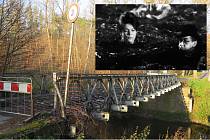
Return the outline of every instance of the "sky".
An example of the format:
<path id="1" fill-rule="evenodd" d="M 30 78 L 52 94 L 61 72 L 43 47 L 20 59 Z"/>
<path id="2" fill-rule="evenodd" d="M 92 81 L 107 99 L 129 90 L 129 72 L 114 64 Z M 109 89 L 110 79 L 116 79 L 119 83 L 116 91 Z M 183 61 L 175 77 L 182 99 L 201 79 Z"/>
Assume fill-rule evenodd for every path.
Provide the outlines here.
<path id="1" fill-rule="evenodd" d="M 79 9 L 80 11 L 79 16 L 82 17 L 89 18 L 87 19 L 91 18 L 91 16 L 89 12 L 89 10 L 91 6 L 90 1 L 92 0 L 79 0 Z M 180 3 L 185 4 L 192 3 L 192 0 L 171 0 L 172 3 L 177 4 L 175 3 Z M 129 4 L 136 3 L 141 4 L 145 3 L 144 0 L 127 0 L 128 5 Z M 95 0 L 95 3 L 98 4 L 105 4 L 104 0 Z M 118 0 L 116 1 L 120 4 L 122 4 L 126 1 L 124 0 Z M 56 0 L 61 2 L 63 1 L 61 0 Z M 42 0 L 37 0 L 40 1 L 44 1 Z"/>
<path id="2" fill-rule="evenodd" d="M 91 17 L 91 16 L 88 10 L 89 10 L 90 6 L 90 0 L 80 0 L 79 2 L 80 12 L 79 16 L 82 17 L 86 17 L 84 18 L 90 19 Z M 193 0 L 170 0 L 171 2 L 171 4 L 192 4 L 193 2 Z M 144 2 L 144 0 L 128 0 L 128 2 L 129 4 L 134 3 L 143 4 Z M 210 6 L 208 6 L 207 15 L 207 25 L 210 25 Z M 98 4 L 104 4 L 103 0 L 95 0 L 95 3 Z M 126 0 L 118 0 L 118 3 L 123 4 L 123 2 Z M 209 29 L 208 30 L 210 34 L 210 26 L 208 26 Z"/>
<path id="3" fill-rule="evenodd" d="M 79 17 L 80 17 L 84 18 L 89 19 L 91 18 L 90 9 L 91 6 L 90 1 L 92 0 L 79 0 L 78 4 L 79 6 L 80 14 L 79 12 Z M 191 4 L 193 3 L 192 1 L 194 0 L 167 0 L 172 4 Z M 208 4 L 207 17 L 207 28 L 209 34 L 210 32 L 210 7 Z M 139 4 L 143 4 L 144 2 L 144 0 L 127 0 L 127 3 L 130 4 L 134 3 Z M 44 1 L 46 0 L 31 0 L 32 2 L 33 3 L 37 3 L 41 9 L 41 7 L 44 7 L 43 2 Z M 104 1 L 105 0 L 95 0 L 95 3 L 98 4 L 105 4 Z M 125 0 L 118 0 L 116 1 L 120 4 L 123 4 Z M 59 5 L 62 5 L 62 1 L 64 0 L 55 0 L 61 4 Z M 2 3 L 2 0 L 0 0 L 0 3 Z M 209 2 L 210 4 L 210 0 L 209 0 Z M 27 1 L 29 0 L 24 0 Z M 157 1 L 159 0 L 155 0 Z"/>
<path id="4" fill-rule="evenodd" d="M 92 18 L 91 17 L 90 12 L 89 14 L 90 4 L 90 0 L 80 0 L 78 4 L 79 4 L 80 13 L 79 14 L 80 17 L 84 17 L 88 19 Z"/>

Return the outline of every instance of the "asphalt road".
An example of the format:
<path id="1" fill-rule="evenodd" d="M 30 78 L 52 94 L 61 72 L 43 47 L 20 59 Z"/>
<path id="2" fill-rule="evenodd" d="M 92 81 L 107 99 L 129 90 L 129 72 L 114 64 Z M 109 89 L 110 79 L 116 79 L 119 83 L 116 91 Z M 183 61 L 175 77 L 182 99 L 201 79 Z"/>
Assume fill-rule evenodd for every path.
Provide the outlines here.
<path id="1" fill-rule="evenodd" d="M 0 124 L 2 124 L 6 122 L 8 120 L 12 118 L 13 117 L 8 116 L 4 116 L 0 114 Z"/>

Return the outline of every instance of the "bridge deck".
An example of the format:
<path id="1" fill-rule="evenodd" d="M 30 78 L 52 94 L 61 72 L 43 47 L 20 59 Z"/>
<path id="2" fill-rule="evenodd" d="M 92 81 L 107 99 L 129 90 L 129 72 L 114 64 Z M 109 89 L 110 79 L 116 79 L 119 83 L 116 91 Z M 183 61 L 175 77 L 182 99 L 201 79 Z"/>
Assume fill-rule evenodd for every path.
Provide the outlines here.
<path id="1" fill-rule="evenodd" d="M 176 76 L 173 74 L 134 74 L 136 75 L 132 74 L 130 75 L 120 74 L 71 74 L 70 73 L 69 78 L 74 78 L 89 79 L 102 79 L 117 78 L 133 78 L 137 77 L 137 78 L 141 77 L 156 76 Z M 62 73 L 63 74 L 58 74 L 60 73 L 56 74 L 62 79 L 62 78 L 66 78 L 66 75 Z"/>

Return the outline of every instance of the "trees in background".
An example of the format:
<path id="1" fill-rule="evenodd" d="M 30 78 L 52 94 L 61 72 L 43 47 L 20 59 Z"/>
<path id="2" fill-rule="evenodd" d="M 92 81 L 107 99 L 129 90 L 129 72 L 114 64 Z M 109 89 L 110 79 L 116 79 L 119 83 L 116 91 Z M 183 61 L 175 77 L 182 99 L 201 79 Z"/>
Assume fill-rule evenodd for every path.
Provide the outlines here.
<path id="1" fill-rule="evenodd" d="M 0 73 L 3 74 L 7 71 L 10 70 L 11 65 L 16 65 L 21 63 L 18 62 L 21 62 L 26 61 L 27 54 L 29 50 L 26 48 L 28 48 L 30 43 L 34 38 L 36 35 L 36 29 L 34 29 L 33 15 L 31 12 L 31 5 L 25 5 L 24 1 L 18 0 L 2 0 L 0 4 L 0 59 Z M 19 68 L 23 66 L 19 65 Z"/>
<path id="2" fill-rule="evenodd" d="M 11 71 L 37 71 L 42 73 L 55 72 L 62 72 L 66 71 L 67 65 L 67 58 L 71 26 L 67 19 L 68 13 L 68 8 L 73 0 L 63 0 L 62 4 L 59 0 L 40 0 L 40 2 L 29 0 L 2 0 L 0 3 L 0 74 Z M 119 73 L 118 71 L 95 71 L 95 21 L 94 10 L 95 0 L 90 0 L 91 3 L 88 12 L 92 15 L 92 19 L 85 19 L 79 18 L 75 23 L 75 32 L 74 36 L 71 56 L 70 71 L 73 73 Z M 134 71 L 119 71 L 124 74 L 144 72 L 138 70 Z M 184 71 L 185 75 L 190 73 L 190 71 Z M 107 2 L 111 2 L 107 0 L 103 0 Z M 117 0 L 112 2 L 118 2 Z"/>

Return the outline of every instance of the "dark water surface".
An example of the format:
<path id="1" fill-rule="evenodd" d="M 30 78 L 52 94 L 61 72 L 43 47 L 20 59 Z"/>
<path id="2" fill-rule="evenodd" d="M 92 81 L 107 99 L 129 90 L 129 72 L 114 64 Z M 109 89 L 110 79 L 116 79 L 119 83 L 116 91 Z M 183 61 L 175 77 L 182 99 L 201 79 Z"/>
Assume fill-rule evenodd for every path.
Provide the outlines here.
<path id="1" fill-rule="evenodd" d="M 175 122 L 169 122 L 157 120 L 153 120 L 137 117 L 122 118 L 112 117 L 110 121 L 106 123 L 102 123 L 97 126 L 97 127 L 89 129 L 88 136 L 90 138 L 106 138 L 104 139 L 122 138 L 123 135 L 127 138 L 128 138 L 135 132 L 137 125 L 138 127 L 138 133 L 142 132 L 142 131 L 146 126 L 150 126 L 149 129 L 150 132 L 147 138 L 151 139 L 155 139 L 164 138 L 162 139 L 169 138 L 179 138 L 181 137 L 187 139 L 197 139 L 201 138 L 205 139 L 210 138 L 210 127 L 195 124 L 191 124 Z"/>

